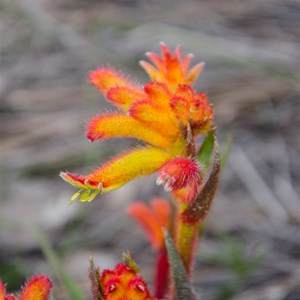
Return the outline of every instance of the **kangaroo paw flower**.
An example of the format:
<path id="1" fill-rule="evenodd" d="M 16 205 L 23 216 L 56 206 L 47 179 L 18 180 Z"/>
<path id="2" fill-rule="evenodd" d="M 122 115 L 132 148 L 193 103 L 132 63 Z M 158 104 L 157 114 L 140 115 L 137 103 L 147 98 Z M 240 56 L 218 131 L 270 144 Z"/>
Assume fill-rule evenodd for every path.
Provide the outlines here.
<path id="1" fill-rule="evenodd" d="M 90 141 L 94 141 L 100 139 L 110 138 L 117 137 L 131 137 L 139 139 L 158 147 L 166 148 L 170 146 L 172 141 L 164 136 L 159 132 L 152 129 L 149 126 L 145 125 L 138 120 L 130 116 L 119 114 L 109 114 L 105 115 L 101 115 L 91 119 L 88 124 L 86 134 Z"/>
<path id="2" fill-rule="evenodd" d="M 198 64 L 191 69 L 189 67 L 192 55 L 187 55 L 181 58 L 181 50 L 178 46 L 172 54 L 168 47 L 162 42 L 161 46 L 162 56 L 154 53 L 148 53 L 148 57 L 152 60 L 154 66 L 144 62 L 140 62 L 153 81 L 141 87 L 122 73 L 111 68 L 103 67 L 89 73 L 89 81 L 104 94 L 107 99 L 124 111 L 114 113 L 99 115 L 88 121 L 86 135 L 90 141 L 124 137 L 133 138 L 146 142 L 147 147 L 128 152 L 119 156 L 84 176 L 75 175 L 68 172 L 62 172 L 61 177 L 69 183 L 79 189 L 70 200 L 90 201 L 94 199 L 96 195 L 119 187 L 138 176 L 151 174 L 159 170 L 157 184 L 163 184 L 167 191 L 185 190 L 178 193 L 187 199 L 196 193 L 199 181 L 198 166 L 194 160 L 187 158 L 196 156 L 195 141 L 198 134 L 206 135 L 213 127 L 213 111 L 205 94 L 197 92 L 189 85 L 194 82 L 202 69 L 203 63 Z"/>
<path id="3" fill-rule="evenodd" d="M 74 194 L 71 200 L 74 200 L 79 197 L 80 201 L 91 201 L 99 192 L 103 193 L 120 187 L 129 181 L 139 176 L 148 175 L 155 172 L 167 161 L 173 157 L 171 153 L 152 147 L 146 147 L 142 148 L 138 148 L 118 156 L 106 163 L 89 174 L 84 176 L 80 176 L 66 172 L 61 172 L 60 176 L 70 184 L 79 189 L 79 191 Z"/>

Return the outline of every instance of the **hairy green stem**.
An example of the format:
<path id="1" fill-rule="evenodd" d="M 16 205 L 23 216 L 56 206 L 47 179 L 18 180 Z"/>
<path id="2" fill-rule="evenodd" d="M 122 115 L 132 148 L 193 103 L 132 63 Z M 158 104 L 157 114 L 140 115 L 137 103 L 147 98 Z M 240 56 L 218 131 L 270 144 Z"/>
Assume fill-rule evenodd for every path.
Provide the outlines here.
<path id="1" fill-rule="evenodd" d="M 188 274 L 192 273 L 191 272 L 193 261 L 194 254 L 198 238 L 198 227 L 199 223 L 191 224 L 188 223 L 181 218 L 181 209 L 179 209 L 176 223 L 176 238 L 175 236 L 176 246 L 177 250 L 182 259 L 183 263 Z"/>

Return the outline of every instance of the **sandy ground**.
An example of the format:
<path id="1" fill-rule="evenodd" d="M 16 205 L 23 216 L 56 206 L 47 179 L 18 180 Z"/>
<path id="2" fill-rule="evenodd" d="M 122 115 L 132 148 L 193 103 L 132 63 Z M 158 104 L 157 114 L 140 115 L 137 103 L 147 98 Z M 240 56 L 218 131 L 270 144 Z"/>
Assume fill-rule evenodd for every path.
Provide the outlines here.
<path id="1" fill-rule="evenodd" d="M 183 53 L 195 53 L 194 62 L 205 61 L 207 66 L 196 85 L 196 89 L 206 91 L 214 104 L 219 139 L 223 143 L 228 135 L 232 136 L 233 142 L 222 184 L 210 215 L 194 269 L 194 286 L 202 299 L 267 300 L 299 299 L 299 256 L 300 250 L 299 227 L 299 176 L 300 172 L 299 107 L 299 20 L 300 6 L 298 1 L 267 0 L 263 1 L 159 1 L 33 0 L 0 0 L 1 67 L 0 71 L 1 155 L 1 167 L 0 276 L 8 282 L 8 288 L 13 291 L 29 276 L 35 273 L 44 272 L 51 275 L 55 280 L 54 299 L 70 299 L 42 252 L 39 244 L 26 224 L 30 222 L 42 230 L 60 256 L 64 267 L 72 276 L 89 300 L 87 269 L 88 250 L 93 249 L 96 263 L 102 268 L 110 267 L 120 260 L 122 251 L 129 249 L 140 264 L 144 275 L 151 283 L 154 254 L 142 232 L 126 214 L 126 205 L 137 199 L 147 201 L 156 195 L 165 195 L 155 184 L 155 177 L 137 179 L 120 189 L 100 197 L 92 203 L 67 205 L 73 190 L 57 177 L 60 170 L 84 172 L 115 154 L 137 144 L 132 140 L 113 140 L 90 144 L 84 136 L 85 122 L 96 113 L 114 110 L 85 79 L 88 71 L 102 65 L 112 65 L 132 74 L 141 82 L 146 82 L 147 77 L 138 67 L 137 61 L 143 58 L 146 51 L 157 51 L 161 40 L 173 47 L 178 44 L 183 45 Z M 251 271 L 245 278 L 241 278 L 241 267 Z"/>

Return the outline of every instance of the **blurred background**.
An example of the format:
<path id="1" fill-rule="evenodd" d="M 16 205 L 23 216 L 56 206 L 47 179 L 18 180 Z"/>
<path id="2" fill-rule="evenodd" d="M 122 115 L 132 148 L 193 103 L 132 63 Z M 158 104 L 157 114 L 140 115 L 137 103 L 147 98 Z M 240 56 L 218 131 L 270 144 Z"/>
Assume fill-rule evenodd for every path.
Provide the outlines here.
<path id="1" fill-rule="evenodd" d="M 96 264 L 103 268 L 111 267 L 120 260 L 122 251 L 129 250 L 140 265 L 142 273 L 151 285 L 154 255 L 142 231 L 126 213 L 127 204 L 135 200 L 149 201 L 151 197 L 165 194 L 155 183 L 155 177 L 137 179 L 120 189 L 99 197 L 91 203 L 75 203 L 68 206 L 69 200 L 75 190 L 58 177 L 60 169 L 83 173 L 119 152 L 137 144 L 134 140 L 118 139 L 89 143 L 85 136 L 85 125 L 90 116 L 114 110 L 86 80 L 87 72 L 102 65 L 110 65 L 129 73 L 143 83 L 149 79 L 137 64 L 146 51 L 159 51 L 159 42 L 164 41 L 173 49 L 178 44 L 182 46 L 184 54 L 195 53 L 194 63 L 205 60 L 207 66 L 194 87 L 207 93 L 214 105 L 219 139 L 224 146 L 231 136 L 233 141 L 220 189 L 213 206 L 197 256 L 194 273 L 194 286 L 201 299 L 268 300 L 300 300 L 299 280 L 300 239 L 299 235 L 300 153 L 299 127 L 300 123 L 299 53 L 300 2 L 291 0 L 226 0 L 198 1 L 118 0 L 105 1 L 89 0 L 0 0 L 1 70 L 0 78 L 1 118 L 0 277 L 6 282 L 10 291 L 16 291 L 26 279 L 34 274 L 45 273 L 54 279 L 53 299 L 72 299 L 66 287 L 67 275 L 77 284 L 85 299 L 90 299 L 88 275 L 88 251 L 93 250 Z"/>

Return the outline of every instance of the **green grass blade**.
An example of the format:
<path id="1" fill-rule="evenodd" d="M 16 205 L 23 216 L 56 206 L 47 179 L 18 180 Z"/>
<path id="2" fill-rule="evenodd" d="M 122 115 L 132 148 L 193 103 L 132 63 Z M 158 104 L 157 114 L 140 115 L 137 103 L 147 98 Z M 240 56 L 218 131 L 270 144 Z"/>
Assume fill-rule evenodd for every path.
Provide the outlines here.
<path id="1" fill-rule="evenodd" d="M 224 171 L 230 152 L 232 144 L 232 139 L 233 141 L 232 135 L 228 134 L 225 140 L 225 142 L 222 148 L 221 161 L 221 178 Z"/>
<path id="2" fill-rule="evenodd" d="M 214 133 L 212 132 L 210 132 L 203 142 L 197 154 L 197 158 L 201 166 L 201 172 L 203 176 L 205 175 L 207 170 L 208 170 L 210 162 L 212 157 L 214 145 Z"/>
<path id="3" fill-rule="evenodd" d="M 62 266 L 62 264 L 60 260 L 48 241 L 42 231 L 38 230 L 40 229 L 33 225 L 30 225 L 30 230 L 33 234 L 37 240 L 43 252 L 52 268 L 58 277 L 62 282 L 68 293 L 71 300 L 84 300 L 84 298 L 81 291 L 76 285 L 72 278 L 66 273 Z"/>
<path id="4" fill-rule="evenodd" d="M 189 279 L 184 267 L 181 259 L 176 249 L 170 236 L 167 231 L 164 231 L 166 247 L 167 249 L 170 266 L 171 272 L 174 280 L 174 284 L 177 298 L 179 300 L 187 300 L 187 299 L 191 300 L 195 299 L 190 284 Z"/>

